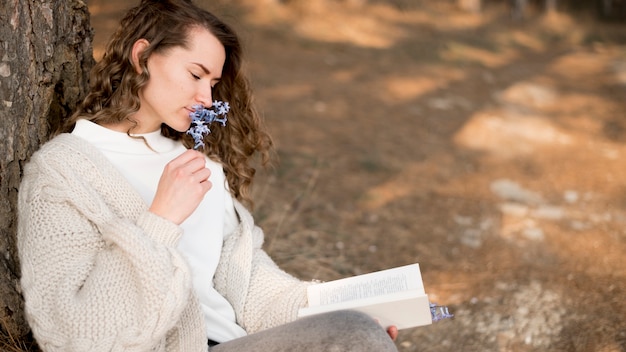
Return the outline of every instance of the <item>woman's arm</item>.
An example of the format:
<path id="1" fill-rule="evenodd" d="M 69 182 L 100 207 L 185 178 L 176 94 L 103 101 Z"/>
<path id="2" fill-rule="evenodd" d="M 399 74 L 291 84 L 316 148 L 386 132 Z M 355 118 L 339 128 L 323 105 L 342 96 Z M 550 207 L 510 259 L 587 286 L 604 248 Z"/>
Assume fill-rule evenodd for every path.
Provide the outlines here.
<path id="1" fill-rule="evenodd" d="M 299 309 L 307 305 L 306 287 L 312 283 L 301 281 L 280 269 L 266 253 L 262 248 L 263 240 L 263 231 L 255 225 L 251 214 L 240 203 L 235 202 L 236 209 L 240 219 L 240 224 L 236 231 L 227 238 L 224 244 L 220 261 L 214 280 L 215 288 L 228 299 L 233 306 L 237 317 L 237 321 L 248 333 L 252 333 L 295 320 Z"/>
<path id="2" fill-rule="evenodd" d="M 161 342 L 187 304 L 191 290 L 187 266 L 174 247 L 182 233 L 178 226 L 147 211 L 136 212 L 134 218 L 126 218 L 113 211 L 104 199 L 87 184 L 70 173 L 56 174 L 59 170 L 47 169 L 42 161 L 29 167 L 24 177 L 19 196 L 18 244 L 22 270 L 22 285 L 28 319 L 39 344 L 46 350 L 57 351 L 142 350 Z M 125 195 L 119 194 L 121 202 Z"/>

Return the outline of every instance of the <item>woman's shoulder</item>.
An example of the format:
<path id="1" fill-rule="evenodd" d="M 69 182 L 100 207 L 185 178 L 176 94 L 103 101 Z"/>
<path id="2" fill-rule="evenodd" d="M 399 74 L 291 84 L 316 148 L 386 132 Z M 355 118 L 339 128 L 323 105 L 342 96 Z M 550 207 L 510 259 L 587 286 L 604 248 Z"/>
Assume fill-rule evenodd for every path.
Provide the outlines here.
<path id="1" fill-rule="evenodd" d="M 41 145 L 40 148 L 33 154 L 48 154 L 52 153 L 62 155 L 67 154 L 71 154 L 82 151 L 89 150 L 89 143 L 81 138 L 73 135 L 70 133 L 62 133 L 54 137 Z"/>
<path id="2" fill-rule="evenodd" d="M 40 162 L 64 165 L 87 162 L 99 164 L 106 162 L 106 159 L 97 148 L 91 145 L 87 140 L 69 133 L 62 133 L 45 142 L 30 158 L 29 163 L 35 163 Z"/>
<path id="3" fill-rule="evenodd" d="M 68 133 L 64 133 L 56 136 L 43 144 L 30 158 L 25 166 L 22 178 L 27 179 L 31 178 L 36 175 L 45 176 L 51 173 L 60 173 L 68 175 L 67 170 L 73 170 L 73 175 L 83 174 L 93 170 L 99 169 L 98 174 L 108 169 L 108 160 L 99 151 L 85 140 L 81 138 Z"/>

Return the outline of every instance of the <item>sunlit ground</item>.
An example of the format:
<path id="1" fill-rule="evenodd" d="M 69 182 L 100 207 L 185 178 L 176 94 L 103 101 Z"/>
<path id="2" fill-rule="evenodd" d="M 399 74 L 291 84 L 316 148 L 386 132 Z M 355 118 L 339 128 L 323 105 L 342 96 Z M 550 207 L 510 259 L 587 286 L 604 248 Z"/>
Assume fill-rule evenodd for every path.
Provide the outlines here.
<path id="1" fill-rule="evenodd" d="M 259 105 L 275 140 L 280 159 L 275 168 L 261 174 L 255 189 L 256 199 L 255 217 L 266 232 L 266 248 L 284 269 L 304 279 L 328 280 L 419 261 L 426 289 L 433 301 L 449 305 L 456 319 L 402 332 L 397 346 L 403 351 L 626 351 L 626 259 L 626 179 L 624 161 L 626 153 L 626 24 L 599 22 L 591 14 L 533 13 L 523 22 L 513 22 L 502 5 L 487 7 L 481 15 L 461 12 L 449 1 L 405 1 L 325 0 L 313 1 L 199 1 L 237 27 L 247 48 L 249 71 Z M 88 0 L 96 33 L 94 56 L 101 57 L 104 39 L 123 10 L 136 2 Z"/>

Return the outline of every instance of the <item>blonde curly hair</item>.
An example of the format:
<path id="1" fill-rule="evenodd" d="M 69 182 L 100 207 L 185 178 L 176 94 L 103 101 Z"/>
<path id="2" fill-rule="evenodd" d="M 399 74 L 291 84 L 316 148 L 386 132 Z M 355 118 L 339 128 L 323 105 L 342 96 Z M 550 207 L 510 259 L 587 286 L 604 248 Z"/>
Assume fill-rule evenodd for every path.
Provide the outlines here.
<path id="1" fill-rule="evenodd" d="M 151 54 L 164 52 L 174 47 L 187 47 L 189 32 L 196 27 L 205 28 L 215 36 L 225 48 L 226 57 L 220 82 L 213 91 L 214 99 L 230 102 L 229 123 L 224 127 L 214 128 L 205 138 L 204 154 L 223 164 L 230 190 L 234 197 L 252 206 L 250 187 L 256 170 L 251 164 L 251 158 L 256 154 L 260 155 L 263 166 L 269 162 L 272 148 L 272 141 L 254 107 L 250 85 L 242 70 L 242 49 L 239 38 L 231 28 L 211 13 L 194 5 L 190 0 L 142 0 L 138 6 L 130 9 L 107 44 L 103 57 L 93 68 L 90 79 L 90 90 L 82 103 L 66 123 L 62 131 L 70 132 L 78 119 L 86 119 L 99 124 L 115 124 L 129 119 L 140 107 L 139 91 L 147 84 L 150 76 L 147 67 L 147 61 Z M 189 149 L 194 145 L 193 138 L 186 133 L 176 131 L 163 124 L 161 133 L 170 139 L 179 140 Z M 132 66 L 131 53 L 133 45 L 138 39 L 146 39 L 150 44 L 142 53 L 139 59 L 140 71 Z"/>

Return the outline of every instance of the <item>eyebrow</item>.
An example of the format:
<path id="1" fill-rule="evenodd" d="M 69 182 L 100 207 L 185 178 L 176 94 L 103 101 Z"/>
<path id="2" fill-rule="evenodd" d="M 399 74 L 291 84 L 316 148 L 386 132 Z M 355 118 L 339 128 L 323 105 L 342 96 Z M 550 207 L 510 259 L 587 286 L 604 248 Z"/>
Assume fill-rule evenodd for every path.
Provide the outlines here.
<path id="1" fill-rule="evenodd" d="M 192 62 L 192 64 L 199 66 L 207 75 L 211 74 L 211 72 L 207 67 L 200 63 Z M 221 77 L 216 77 L 213 79 L 217 80 L 221 80 Z"/>

